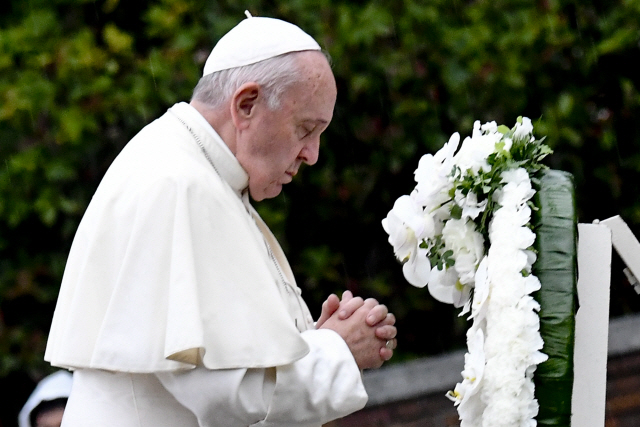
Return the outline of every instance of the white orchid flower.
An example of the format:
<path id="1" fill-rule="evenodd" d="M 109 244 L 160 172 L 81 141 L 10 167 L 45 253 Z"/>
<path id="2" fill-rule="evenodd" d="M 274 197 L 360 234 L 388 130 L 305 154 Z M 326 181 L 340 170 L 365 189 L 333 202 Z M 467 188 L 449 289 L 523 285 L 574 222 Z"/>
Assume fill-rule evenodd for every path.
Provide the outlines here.
<path id="1" fill-rule="evenodd" d="M 393 246 L 395 255 L 400 261 L 404 261 L 416 252 L 416 248 L 423 239 L 433 236 L 435 230 L 433 218 L 429 214 L 425 214 L 424 210 L 417 204 L 412 197 L 405 195 L 397 199 L 392 209 L 386 218 L 382 220 L 382 226 L 389 236 L 389 243 Z"/>
<path id="2" fill-rule="evenodd" d="M 481 321 L 485 317 L 487 308 L 487 302 L 490 292 L 490 286 L 488 278 L 488 270 L 487 266 L 488 258 L 486 255 L 481 261 L 478 266 L 475 277 L 475 283 L 473 300 L 471 306 L 471 313 L 470 318 L 474 318 L 474 324 Z"/>
<path id="3" fill-rule="evenodd" d="M 487 198 L 481 202 L 478 202 L 476 193 L 469 191 L 465 197 L 460 190 L 456 190 L 455 199 L 456 204 L 462 208 L 462 212 L 461 219 L 469 218 L 472 219 L 476 219 L 479 214 L 484 211 L 488 202 Z"/>
<path id="4" fill-rule="evenodd" d="M 463 372 L 462 370 L 463 379 L 462 383 L 458 383 L 453 392 L 448 392 L 448 397 L 455 402 L 458 407 L 458 412 L 461 420 L 468 423 L 480 419 L 485 408 L 479 392 L 482 384 L 484 373 L 485 364 L 484 341 L 484 334 L 482 329 L 478 328 L 469 330 L 467 336 L 468 353 L 465 354 L 465 364 Z"/>
<path id="5" fill-rule="evenodd" d="M 445 225 L 442 231 L 443 238 L 446 250 L 452 250 L 455 262 L 454 267 L 458 274 L 461 283 L 467 285 L 472 285 L 477 267 L 484 254 L 484 240 L 481 234 L 476 231 L 474 222 L 466 220 L 450 219 Z"/>
<path id="6" fill-rule="evenodd" d="M 533 131 L 533 127 L 532 122 L 528 117 L 522 117 L 522 123 L 517 122 L 515 125 L 514 135 L 513 135 L 515 139 L 525 139 L 529 140 L 531 135 Z"/>
<path id="7" fill-rule="evenodd" d="M 423 206 L 437 207 L 441 203 L 448 199 L 447 194 L 452 185 L 450 174 L 453 167 L 453 158 L 459 144 L 460 136 L 458 133 L 454 133 L 449 140 L 435 155 L 427 154 L 423 156 L 418 163 L 418 167 L 414 173 L 416 183 L 415 194 L 416 200 Z M 432 200 L 435 198 L 440 200 Z"/>
<path id="8" fill-rule="evenodd" d="M 487 122 L 480 127 L 481 130 L 485 133 L 494 133 L 498 132 L 498 126 L 496 122 L 494 121 L 490 121 L 492 122 Z"/>
<path id="9" fill-rule="evenodd" d="M 429 181 L 436 177 L 445 177 L 449 175 L 453 166 L 454 156 L 460 141 L 460 136 L 457 132 L 452 135 L 447 143 L 433 155 L 428 154 L 423 156 L 420 160 L 415 173 L 416 182 L 420 183 L 426 180 Z"/>
<path id="10" fill-rule="evenodd" d="M 429 282 L 431 273 L 431 265 L 427 256 L 428 250 L 420 247 L 416 247 L 414 252 L 411 255 L 407 262 L 404 263 L 402 269 L 405 279 L 412 285 L 419 288 L 423 287 Z"/>
<path id="11" fill-rule="evenodd" d="M 453 268 L 439 270 L 435 265 L 432 269 L 430 278 L 428 284 L 428 289 L 431 295 L 437 300 L 444 303 L 453 305 L 457 308 L 464 306 L 470 297 L 471 287 L 460 283 L 456 270 Z"/>
<path id="12" fill-rule="evenodd" d="M 420 247 L 421 241 L 433 237 L 435 230 L 434 219 L 420 207 L 412 197 L 404 195 L 397 199 L 393 208 L 382 222 L 382 226 L 389 235 L 389 242 L 393 247 L 397 259 L 403 262 L 403 274 L 409 283 L 418 287 L 424 287 L 429 280 L 431 269 L 430 261 L 427 257 L 428 250 Z"/>
<path id="13" fill-rule="evenodd" d="M 454 155 L 458 147 L 460 140 L 460 135 L 458 132 L 454 132 L 447 143 L 436 153 L 435 157 L 438 162 L 442 163 L 445 168 L 452 165 Z"/>
<path id="14" fill-rule="evenodd" d="M 484 134 L 480 128 L 480 122 L 476 121 L 473 128 L 472 137 L 465 138 L 458 153 L 454 157 L 454 162 L 465 175 L 469 169 L 473 175 L 478 174 L 479 171 L 490 171 L 490 166 L 487 161 L 488 156 L 495 151 L 495 145 L 502 138 L 502 134 L 498 132 Z"/>

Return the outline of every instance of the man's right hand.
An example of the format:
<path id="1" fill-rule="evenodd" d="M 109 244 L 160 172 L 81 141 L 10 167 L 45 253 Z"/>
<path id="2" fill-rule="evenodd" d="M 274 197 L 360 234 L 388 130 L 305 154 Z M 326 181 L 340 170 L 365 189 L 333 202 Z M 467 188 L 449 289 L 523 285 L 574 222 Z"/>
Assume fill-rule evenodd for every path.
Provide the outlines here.
<path id="1" fill-rule="evenodd" d="M 327 319 L 337 311 L 338 311 L 338 315 L 341 319 L 345 319 L 351 316 L 356 310 L 364 305 L 364 300 L 360 297 L 354 297 L 351 291 L 346 290 L 342 296 L 342 300 L 339 299 L 337 295 L 331 294 L 323 304 L 321 314 L 316 323 L 316 328 L 320 328 Z"/>

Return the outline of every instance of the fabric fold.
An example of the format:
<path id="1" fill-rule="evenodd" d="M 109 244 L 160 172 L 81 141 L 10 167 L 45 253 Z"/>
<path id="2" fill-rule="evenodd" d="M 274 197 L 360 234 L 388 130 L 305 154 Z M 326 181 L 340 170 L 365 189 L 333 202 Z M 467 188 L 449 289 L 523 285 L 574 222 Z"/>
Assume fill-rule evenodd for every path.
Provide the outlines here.
<path id="1" fill-rule="evenodd" d="M 237 187 L 246 181 L 246 175 L 233 155 L 216 141 L 213 129 L 204 129 L 193 108 L 186 104 L 177 104 L 172 110 L 145 128 L 126 146 L 107 172 L 84 215 L 73 243 L 65 271 L 45 356 L 53 365 L 68 368 L 93 368 L 138 373 L 185 369 L 201 364 L 210 369 L 268 367 L 288 364 L 306 355 L 309 350 L 296 327 L 299 322 L 309 324 L 311 319 L 298 319 L 302 314 L 291 312 L 281 294 L 284 285 L 273 271 L 268 251 L 255 222 L 243 204 Z M 225 163 L 218 169 L 227 176 L 219 176 L 202 152 L 205 148 L 215 161 Z M 202 140 L 203 149 L 194 141 L 193 132 Z M 297 296 L 305 314 L 309 310 Z"/>

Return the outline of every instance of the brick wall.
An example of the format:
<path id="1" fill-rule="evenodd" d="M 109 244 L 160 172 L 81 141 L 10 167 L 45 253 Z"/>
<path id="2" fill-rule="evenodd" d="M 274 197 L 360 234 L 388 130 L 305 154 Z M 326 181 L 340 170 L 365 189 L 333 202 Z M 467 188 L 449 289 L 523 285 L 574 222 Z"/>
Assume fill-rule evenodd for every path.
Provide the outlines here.
<path id="1" fill-rule="evenodd" d="M 440 427 L 459 426 L 457 411 L 451 402 L 445 397 L 444 392 L 406 401 L 366 408 L 359 412 L 328 424 L 324 427 Z"/>
<path id="2" fill-rule="evenodd" d="M 608 362 L 607 381 L 606 418 L 605 427 L 640 427 L 640 352 L 635 352 L 630 354 L 609 358 Z"/>
<path id="3" fill-rule="evenodd" d="M 327 424 L 326 427 L 442 427 L 459 426 L 457 411 L 451 402 L 441 393 L 437 393 L 418 398 L 387 404 L 368 407 L 343 419 Z M 640 427 L 640 351 L 632 354 L 610 358 L 608 364 L 606 415 L 605 427 Z M 593 427 L 591 426 L 574 426 L 578 427 Z"/>

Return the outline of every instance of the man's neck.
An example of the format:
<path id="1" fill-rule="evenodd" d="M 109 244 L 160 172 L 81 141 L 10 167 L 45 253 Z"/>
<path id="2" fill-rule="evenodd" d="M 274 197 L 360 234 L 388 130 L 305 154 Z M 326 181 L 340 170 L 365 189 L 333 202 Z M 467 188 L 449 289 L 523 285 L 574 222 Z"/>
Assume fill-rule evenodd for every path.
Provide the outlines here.
<path id="1" fill-rule="evenodd" d="M 231 119 L 228 109 L 224 106 L 216 108 L 212 108 L 207 105 L 206 104 L 196 100 L 190 101 L 190 105 L 198 111 L 220 136 L 224 142 L 235 156 L 236 152 L 235 141 L 235 128 Z"/>

